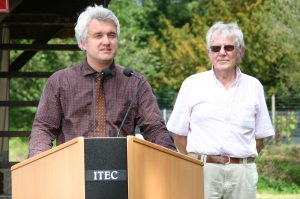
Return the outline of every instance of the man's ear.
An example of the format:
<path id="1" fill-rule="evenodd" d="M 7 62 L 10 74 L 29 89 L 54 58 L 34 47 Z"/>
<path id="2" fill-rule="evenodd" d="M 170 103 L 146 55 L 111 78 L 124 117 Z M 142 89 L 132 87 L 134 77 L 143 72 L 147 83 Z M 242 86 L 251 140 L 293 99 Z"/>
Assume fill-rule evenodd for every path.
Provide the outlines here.
<path id="1" fill-rule="evenodd" d="M 244 56 L 245 52 L 245 48 L 241 48 L 239 51 L 240 60 L 242 60 Z"/>
<path id="2" fill-rule="evenodd" d="M 81 43 L 80 41 L 82 49 L 85 50 L 86 50 L 86 41 L 85 40 L 81 40 Z"/>
<path id="3" fill-rule="evenodd" d="M 207 48 L 207 53 L 210 60 L 211 62 L 213 60 L 212 53 L 210 53 L 210 52 Z"/>

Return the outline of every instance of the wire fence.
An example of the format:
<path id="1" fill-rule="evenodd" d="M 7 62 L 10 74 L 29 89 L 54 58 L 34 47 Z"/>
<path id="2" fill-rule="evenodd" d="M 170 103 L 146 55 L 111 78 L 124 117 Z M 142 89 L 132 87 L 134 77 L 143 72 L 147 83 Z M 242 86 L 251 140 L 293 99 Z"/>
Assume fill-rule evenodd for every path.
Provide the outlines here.
<path id="1" fill-rule="evenodd" d="M 279 115 L 286 115 L 290 112 L 293 111 L 295 114 L 298 122 L 297 125 L 297 129 L 293 136 L 293 139 L 297 141 L 295 142 L 300 144 L 300 98 L 295 97 L 291 98 L 281 98 L 275 97 L 275 99 L 272 103 L 272 97 L 266 99 L 267 105 L 269 110 L 270 116 L 272 119 L 272 114 L 275 114 L 275 117 Z M 177 95 L 177 93 L 171 93 L 173 94 L 168 94 L 168 96 L 157 96 L 157 101 L 161 110 L 165 122 L 167 122 L 171 114 Z M 274 104 L 275 109 L 275 113 L 272 112 L 272 104 L 273 102 Z"/>

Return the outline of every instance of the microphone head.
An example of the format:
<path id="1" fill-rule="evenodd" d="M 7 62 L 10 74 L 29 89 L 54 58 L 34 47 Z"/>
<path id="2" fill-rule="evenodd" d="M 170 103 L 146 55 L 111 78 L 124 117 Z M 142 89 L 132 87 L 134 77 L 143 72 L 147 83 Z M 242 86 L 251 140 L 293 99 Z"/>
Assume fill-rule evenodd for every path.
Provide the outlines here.
<path id="1" fill-rule="evenodd" d="M 106 68 L 104 69 L 100 72 L 100 76 L 105 77 L 112 73 L 112 70 L 110 68 Z"/>
<path id="2" fill-rule="evenodd" d="M 132 76 L 133 74 L 133 70 L 129 68 L 125 68 L 123 71 L 123 74 L 128 77 Z"/>

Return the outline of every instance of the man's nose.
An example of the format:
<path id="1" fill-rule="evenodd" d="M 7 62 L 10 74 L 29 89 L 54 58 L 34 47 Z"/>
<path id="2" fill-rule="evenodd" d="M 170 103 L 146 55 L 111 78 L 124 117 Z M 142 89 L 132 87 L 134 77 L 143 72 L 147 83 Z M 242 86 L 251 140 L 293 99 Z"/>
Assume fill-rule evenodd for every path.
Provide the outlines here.
<path id="1" fill-rule="evenodd" d="M 109 39 L 107 35 L 104 35 L 102 38 L 102 43 L 107 44 L 109 43 Z"/>
<path id="2" fill-rule="evenodd" d="M 224 45 L 222 45 L 220 50 L 219 54 L 226 54 L 227 53 L 224 47 Z"/>

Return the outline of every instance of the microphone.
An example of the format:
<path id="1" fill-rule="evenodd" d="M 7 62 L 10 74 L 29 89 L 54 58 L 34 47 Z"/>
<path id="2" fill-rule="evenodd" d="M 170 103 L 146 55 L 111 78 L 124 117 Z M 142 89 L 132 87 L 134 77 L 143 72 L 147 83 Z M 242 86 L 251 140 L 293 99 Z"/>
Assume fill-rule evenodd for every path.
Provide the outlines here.
<path id="1" fill-rule="evenodd" d="M 104 69 L 99 73 L 102 78 L 103 78 L 113 73 L 113 72 L 110 68 L 106 68 Z"/>
<path id="2" fill-rule="evenodd" d="M 126 68 L 123 70 L 123 74 L 128 77 L 129 77 L 133 76 L 137 78 L 141 81 L 143 79 L 141 78 L 134 73 L 132 69 L 128 68 Z"/>
<path id="3" fill-rule="evenodd" d="M 136 100 L 139 90 L 140 90 L 143 83 L 147 81 L 146 80 L 141 78 L 135 74 L 132 70 L 133 69 L 127 68 L 126 67 L 123 71 L 123 74 L 128 77 L 134 76 L 134 77 L 139 79 L 139 80 L 136 91 L 135 91 L 134 95 L 133 95 L 129 106 L 122 121 L 117 133 L 117 137 L 119 137 L 120 133 L 120 131 L 121 131 L 124 124 L 133 105 Z"/>

